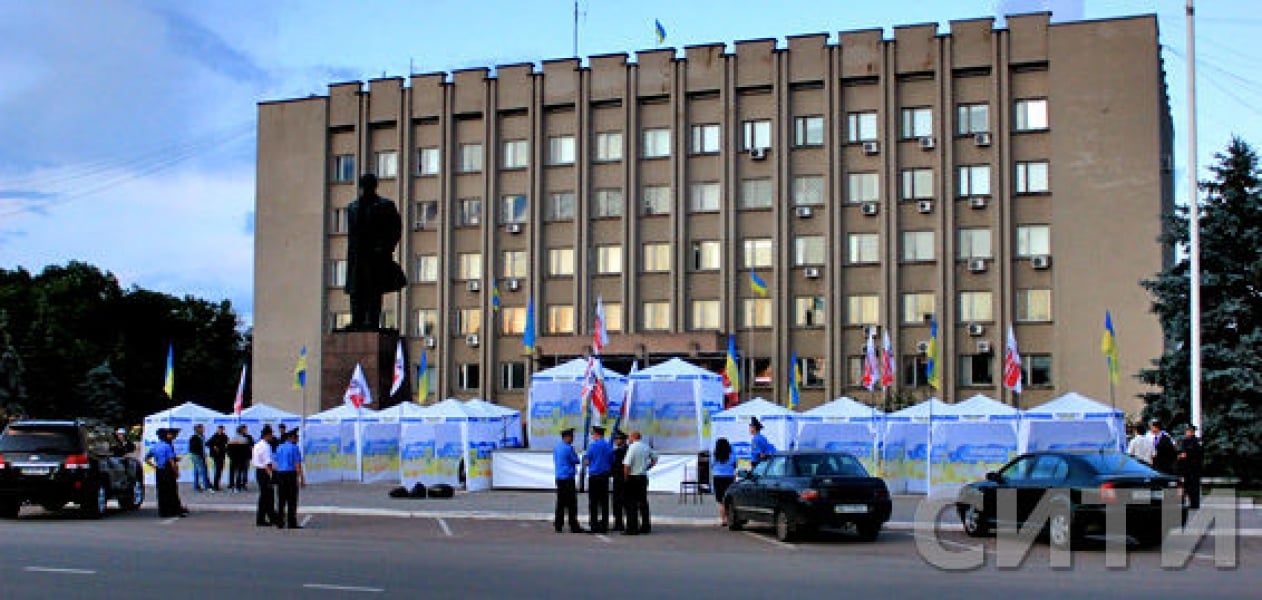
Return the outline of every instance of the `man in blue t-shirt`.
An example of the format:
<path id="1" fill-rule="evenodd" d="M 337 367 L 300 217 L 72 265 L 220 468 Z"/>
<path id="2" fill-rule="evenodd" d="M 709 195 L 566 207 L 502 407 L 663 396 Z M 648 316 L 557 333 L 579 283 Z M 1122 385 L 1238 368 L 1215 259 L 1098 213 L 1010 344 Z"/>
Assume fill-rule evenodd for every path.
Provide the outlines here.
<path id="1" fill-rule="evenodd" d="M 303 527 L 297 522 L 296 513 L 300 486 L 305 486 L 305 478 L 303 473 L 301 452 L 297 445 L 298 439 L 298 429 L 285 432 L 285 438 L 278 447 L 274 456 L 275 476 L 278 487 L 278 508 L 276 522 L 277 528 L 299 529 Z"/>
<path id="2" fill-rule="evenodd" d="M 591 430 L 593 440 L 589 445 L 583 461 L 588 467 L 589 528 L 595 533 L 604 533 L 608 532 L 609 510 L 609 488 L 613 455 L 613 448 L 604 437 L 606 429 L 600 426 L 593 426 Z"/>
<path id="3" fill-rule="evenodd" d="M 572 428 L 561 431 L 561 439 L 554 448 L 553 452 L 556 486 L 556 501 L 554 525 L 556 533 L 562 533 L 563 524 L 567 515 L 571 533 L 586 533 L 577 520 L 577 492 L 575 479 L 576 473 L 576 467 L 579 463 L 579 458 L 572 445 L 574 432 Z"/>
<path id="4" fill-rule="evenodd" d="M 158 500 L 158 513 L 160 518 L 188 516 L 188 512 L 182 505 L 178 493 L 179 462 L 173 446 L 173 441 L 178 431 L 177 429 L 162 428 L 157 431 L 158 440 L 151 446 L 145 457 L 145 462 L 155 469 L 155 477 Z"/>
<path id="5" fill-rule="evenodd" d="M 764 429 L 762 423 L 755 417 L 751 417 L 749 428 L 751 436 L 751 463 L 755 465 L 768 458 L 777 451 L 775 447 L 761 432 Z"/>

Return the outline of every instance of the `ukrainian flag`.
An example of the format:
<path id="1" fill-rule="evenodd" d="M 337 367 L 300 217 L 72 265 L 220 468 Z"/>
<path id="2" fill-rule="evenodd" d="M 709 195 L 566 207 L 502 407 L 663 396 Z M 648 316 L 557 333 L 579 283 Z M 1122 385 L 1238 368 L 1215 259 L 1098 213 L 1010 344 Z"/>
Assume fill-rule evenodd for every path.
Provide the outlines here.
<path id="1" fill-rule="evenodd" d="M 768 288 L 766 282 L 755 272 L 750 272 L 750 281 L 752 290 L 758 295 L 765 298 L 768 294 Z"/>
<path id="2" fill-rule="evenodd" d="M 529 355 L 534 353 L 536 343 L 535 320 L 535 311 L 533 299 L 532 297 L 528 303 L 526 315 L 525 331 L 523 337 L 524 353 Z"/>
<path id="3" fill-rule="evenodd" d="M 305 388 L 306 375 L 307 371 L 307 350 L 304 344 L 300 350 L 296 364 L 294 369 L 292 387 L 293 390 L 299 390 Z"/>
<path id="4" fill-rule="evenodd" d="M 664 27 L 659 20 L 655 20 L 655 31 L 658 45 L 662 45 L 666 39 L 667 33 Z"/>
<path id="5" fill-rule="evenodd" d="M 430 375 L 427 364 L 427 353 L 423 350 L 417 372 L 417 382 L 416 403 L 423 404 L 429 394 L 430 380 Z"/>
<path id="6" fill-rule="evenodd" d="M 730 388 L 738 393 L 740 389 L 740 371 L 737 361 L 737 354 L 734 335 L 729 335 L 728 346 L 724 372 L 727 377 Z"/>
<path id="7" fill-rule="evenodd" d="M 935 318 L 930 321 L 930 337 L 926 353 L 927 360 L 926 369 L 926 373 L 927 381 L 932 388 L 936 389 L 940 389 L 940 375 L 941 365 L 938 359 L 938 326 Z"/>
<path id="8" fill-rule="evenodd" d="M 492 287 L 491 306 L 494 311 L 499 311 L 501 304 L 501 298 L 500 289 L 498 284 L 498 280 L 494 279 L 492 281 Z"/>
<path id="9" fill-rule="evenodd" d="M 168 351 L 168 355 L 166 361 L 164 383 L 163 389 L 168 398 L 173 400 L 174 373 L 173 370 L 173 344 L 169 344 Z"/>
<path id="10" fill-rule="evenodd" d="M 1115 330 L 1111 318 L 1111 312 L 1106 309 L 1106 315 L 1101 343 L 1101 351 L 1105 355 L 1107 363 L 1110 382 L 1114 384 L 1118 383 L 1119 377 L 1119 357 Z"/>
<path id="11" fill-rule="evenodd" d="M 795 351 L 791 355 L 791 361 L 789 377 L 790 379 L 790 397 L 789 408 L 795 410 L 798 406 L 800 402 L 800 388 L 802 376 L 799 363 Z"/>

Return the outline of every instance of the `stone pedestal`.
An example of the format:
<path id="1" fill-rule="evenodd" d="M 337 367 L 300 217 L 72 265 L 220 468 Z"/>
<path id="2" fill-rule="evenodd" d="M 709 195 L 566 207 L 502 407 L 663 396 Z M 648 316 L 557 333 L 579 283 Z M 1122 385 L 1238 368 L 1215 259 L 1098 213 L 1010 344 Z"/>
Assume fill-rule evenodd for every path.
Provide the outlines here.
<path id="1" fill-rule="evenodd" d="M 336 331 L 325 335 L 323 339 L 321 372 L 320 411 L 343 404 L 343 397 L 355 368 L 356 363 L 360 364 L 371 389 L 373 404 L 368 407 L 378 411 L 392 404 L 387 395 L 390 389 L 396 345 L 399 339 L 398 330 L 384 329 L 377 331 Z"/>

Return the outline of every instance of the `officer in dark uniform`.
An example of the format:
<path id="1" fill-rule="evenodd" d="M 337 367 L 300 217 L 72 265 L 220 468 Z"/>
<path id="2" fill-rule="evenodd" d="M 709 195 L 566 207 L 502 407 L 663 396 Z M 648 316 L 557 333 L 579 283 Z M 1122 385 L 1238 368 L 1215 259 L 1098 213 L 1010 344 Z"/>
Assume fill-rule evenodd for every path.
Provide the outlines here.
<path id="1" fill-rule="evenodd" d="M 594 439 L 589 445 L 583 461 L 588 466 L 589 480 L 588 492 L 589 506 L 589 528 L 595 533 L 607 533 L 609 524 L 609 495 L 610 473 L 613 456 L 613 448 L 608 441 L 604 439 L 605 427 L 593 426 L 591 432 Z"/>
<path id="2" fill-rule="evenodd" d="M 1188 425 L 1183 436 L 1178 445 L 1178 453 L 1176 467 L 1178 474 L 1182 476 L 1185 493 L 1188 499 L 1188 509 L 1199 509 L 1201 496 L 1201 476 L 1203 460 L 1203 448 L 1200 440 L 1196 435 L 1196 426 Z"/>
<path id="3" fill-rule="evenodd" d="M 614 449 L 611 463 L 612 509 L 614 520 L 613 531 L 624 531 L 624 521 L 625 508 L 624 499 L 626 478 L 625 480 L 624 459 L 628 449 L 626 433 L 620 430 L 616 430 L 614 436 Z"/>
<path id="4" fill-rule="evenodd" d="M 1162 428 L 1160 421 L 1153 419 L 1150 423 L 1154 448 L 1152 466 L 1157 470 L 1163 473 L 1174 474 L 1177 451 L 1172 439 Z"/>
<path id="5" fill-rule="evenodd" d="M 579 458 L 572 445 L 574 434 L 573 428 L 561 431 L 561 439 L 554 448 L 553 454 L 555 471 L 556 493 L 556 500 L 554 526 L 556 532 L 561 534 L 567 516 L 571 533 L 586 533 L 577 520 L 577 490 L 575 480 Z"/>

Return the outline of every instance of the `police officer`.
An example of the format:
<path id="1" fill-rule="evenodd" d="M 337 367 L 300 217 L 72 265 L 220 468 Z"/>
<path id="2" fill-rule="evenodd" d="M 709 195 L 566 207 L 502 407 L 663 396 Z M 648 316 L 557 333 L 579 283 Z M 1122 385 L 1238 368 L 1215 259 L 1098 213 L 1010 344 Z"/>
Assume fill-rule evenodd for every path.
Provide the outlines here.
<path id="1" fill-rule="evenodd" d="M 577 492 L 575 480 L 576 468 L 580 461 L 578 456 L 572 445 L 574 434 L 573 428 L 561 431 L 561 439 L 554 448 L 553 452 L 556 487 L 556 500 L 554 524 L 554 528 L 557 533 L 562 533 L 564 521 L 568 518 L 571 533 L 586 533 L 579 523 L 577 516 Z"/>
<path id="2" fill-rule="evenodd" d="M 160 518 L 177 517 L 187 516 L 188 512 L 183 508 L 179 499 L 177 482 L 179 475 L 179 469 L 178 460 L 172 442 L 177 430 L 162 428 L 157 431 L 158 439 L 151 447 L 145 456 L 145 462 L 156 470 L 156 484 L 158 499 L 158 512 Z"/>
<path id="3" fill-rule="evenodd" d="M 593 426 L 591 432 L 594 439 L 589 445 L 583 461 L 588 466 L 589 480 L 588 492 L 589 508 L 589 527 L 593 533 L 607 533 L 609 523 L 609 488 L 613 454 L 613 449 L 609 442 L 604 439 L 605 427 Z"/>
<path id="4" fill-rule="evenodd" d="M 278 507 L 275 523 L 278 528 L 299 529 L 303 527 L 297 523 L 296 514 L 300 487 L 305 487 L 305 478 L 302 465 L 302 455 L 297 445 L 298 439 L 298 429 L 286 432 L 284 441 L 279 445 L 274 455 L 275 475 L 278 487 Z"/>
<path id="5" fill-rule="evenodd" d="M 1203 458 L 1203 448 L 1200 440 L 1196 435 L 1196 426 L 1188 424 L 1185 430 L 1185 434 L 1178 444 L 1178 453 L 1176 466 L 1178 473 L 1182 476 L 1185 493 L 1188 499 L 1188 509 L 1199 510 L 1201 497 L 1201 477 Z"/>
<path id="6" fill-rule="evenodd" d="M 624 502 L 626 478 L 625 474 L 624 461 L 628 449 L 626 433 L 620 430 L 615 430 L 614 439 L 614 448 L 611 462 L 612 508 L 614 519 L 613 531 L 623 531 L 625 510 Z"/>
<path id="7" fill-rule="evenodd" d="M 764 426 L 756 417 L 752 417 L 749 426 L 749 431 L 751 435 L 751 463 L 755 465 L 768 458 L 777 451 L 775 447 L 762 433 Z"/>
<path id="8" fill-rule="evenodd" d="M 1154 419 L 1150 422 L 1154 451 L 1152 465 L 1155 469 L 1163 473 L 1171 474 L 1175 473 L 1175 464 L 1177 451 L 1172 439 L 1163 429 L 1160 421 Z"/>
<path id="9" fill-rule="evenodd" d="M 251 463 L 255 470 L 256 482 L 259 488 L 259 495 L 256 514 L 256 526 L 276 525 L 280 528 L 283 524 L 276 514 L 276 506 L 273 489 L 274 457 L 271 445 L 273 433 L 270 425 L 265 425 L 261 431 L 261 439 L 253 445 Z"/>
<path id="10" fill-rule="evenodd" d="M 626 528 L 622 535 L 632 535 L 649 534 L 651 530 L 650 511 L 647 498 L 648 486 L 648 470 L 657 464 L 657 455 L 642 438 L 639 431 L 632 431 L 630 435 L 631 444 L 624 459 L 624 470 L 626 478 L 625 501 L 626 519 Z"/>

